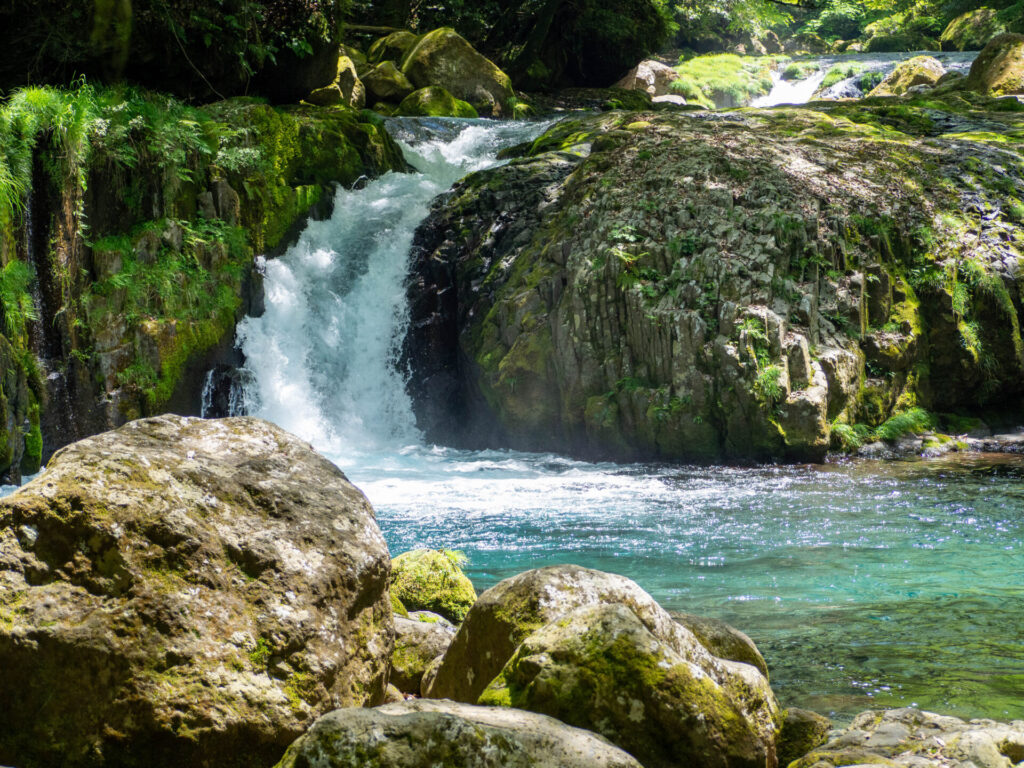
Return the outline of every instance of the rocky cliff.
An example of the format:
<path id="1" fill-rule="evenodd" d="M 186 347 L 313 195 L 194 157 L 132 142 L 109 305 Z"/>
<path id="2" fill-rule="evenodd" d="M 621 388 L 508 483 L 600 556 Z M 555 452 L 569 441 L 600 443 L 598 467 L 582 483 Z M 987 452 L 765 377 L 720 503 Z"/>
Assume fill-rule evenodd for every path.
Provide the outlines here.
<path id="1" fill-rule="evenodd" d="M 0 289 L 4 320 L 0 357 L 5 359 L 0 408 L 5 418 L 0 444 L 0 473 L 16 480 L 21 471 L 34 472 L 44 455 L 69 442 L 140 416 L 169 410 L 197 414 L 204 373 L 217 364 L 234 363 L 233 332 L 237 319 L 259 311 L 260 287 L 253 256 L 279 251 L 308 216 L 326 215 L 332 204 L 332 186 L 406 166 L 378 118 L 343 107 L 271 107 L 252 99 L 233 99 L 197 109 L 165 96 L 132 89 L 96 89 L 84 85 L 74 90 L 31 88 L 15 94 L 0 113 L 0 158 L 9 174 L 0 179 Z"/>
<path id="2" fill-rule="evenodd" d="M 1017 137 L 1024 124 L 1019 103 L 952 91 L 925 96 L 784 109 L 707 114 L 618 112 L 562 121 L 500 168 L 471 175 L 440 201 L 417 234 L 410 294 L 413 321 L 405 346 L 418 420 L 430 439 L 632 459 L 819 459 L 831 445 L 844 446 L 944 412 L 977 413 L 1017 404 L 1024 385 L 1020 206 L 1024 170 Z"/>

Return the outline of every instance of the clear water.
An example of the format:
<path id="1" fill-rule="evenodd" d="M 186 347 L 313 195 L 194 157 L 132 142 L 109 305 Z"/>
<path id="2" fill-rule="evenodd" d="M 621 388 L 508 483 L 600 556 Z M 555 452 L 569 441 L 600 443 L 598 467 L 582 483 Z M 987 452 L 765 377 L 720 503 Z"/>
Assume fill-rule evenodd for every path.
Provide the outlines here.
<path id="1" fill-rule="evenodd" d="M 967 72 L 979 52 L 932 52 L 925 51 L 912 53 L 865 53 L 839 54 L 817 57 L 796 57 L 795 61 L 817 64 L 818 69 L 802 80 L 788 81 L 781 79 L 785 65 L 773 74 L 773 87 L 770 93 L 753 101 L 751 107 L 767 107 L 785 104 L 802 104 L 810 101 L 823 82 L 828 71 L 834 66 L 857 66 L 861 69 L 856 75 L 834 84 L 819 97 L 825 99 L 856 98 L 864 95 L 858 84 L 865 74 L 876 72 L 887 75 L 901 62 L 918 55 L 930 56 L 939 60 L 947 71 Z"/>
<path id="2" fill-rule="evenodd" d="M 394 360 L 406 320 L 403 284 L 412 234 L 433 199 L 466 172 L 492 165 L 497 149 L 536 135 L 539 125 L 405 120 L 391 126 L 419 174 L 389 174 L 359 191 L 339 191 L 332 219 L 311 224 L 299 243 L 281 258 L 266 264 L 267 312 L 242 324 L 241 337 L 251 376 L 246 396 L 251 410 L 310 440 L 348 473 L 373 503 L 393 553 L 420 546 L 463 549 L 470 557 L 468 573 L 480 590 L 527 568 L 571 561 L 632 577 L 667 607 L 724 618 L 753 636 L 771 665 L 773 685 L 784 702 L 845 716 L 869 706 L 910 704 L 962 715 L 1024 718 L 1024 461 L 998 458 L 918 463 L 857 463 L 811 467 L 701 468 L 583 463 L 557 456 L 494 451 L 464 452 L 422 443 Z"/>

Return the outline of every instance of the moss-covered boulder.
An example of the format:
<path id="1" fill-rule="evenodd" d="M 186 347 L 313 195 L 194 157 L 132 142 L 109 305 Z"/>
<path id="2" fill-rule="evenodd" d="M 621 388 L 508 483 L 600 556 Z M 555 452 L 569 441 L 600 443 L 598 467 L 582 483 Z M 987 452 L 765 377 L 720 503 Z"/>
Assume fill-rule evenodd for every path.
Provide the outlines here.
<path id="1" fill-rule="evenodd" d="M 983 93 L 999 96 L 1020 94 L 1024 93 L 1024 35 L 1007 33 L 998 36 L 990 41 L 975 60 L 965 83 L 965 87 Z"/>
<path id="2" fill-rule="evenodd" d="M 832 724 L 828 718 L 814 712 L 798 708 L 788 708 L 782 712 L 780 732 L 778 738 L 778 760 L 780 766 L 785 766 L 809 753 L 815 748 L 825 743 Z"/>
<path id="3" fill-rule="evenodd" d="M 476 593 L 470 581 L 460 569 L 466 558 L 461 553 L 449 550 L 418 549 L 403 553 L 395 557 L 392 563 L 392 591 L 405 607 L 414 611 L 426 610 L 436 613 L 456 623 L 460 623 L 476 600 Z"/>
<path id="4" fill-rule="evenodd" d="M 891 96 L 897 96 L 905 94 L 912 87 L 922 85 L 934 85 L 946 72 L 944 67 L 937 59 L 927 56 L 918 56 L 898 64 L 894 70 L 883 79 L 881 83 L 868 93 L 868 97 Z"/>
<path id="5" fill-rule="evenodd" d="M 997 10 L 985 6 L 964 13 L 949 22 L 939 38 L 943 51 L 960 51 L 981 50 L 993 38 L 1008 31 Z"/>
<path id="6" fill-rule="evenodd" d="M 599 736 L 535 713 L 426 700 L 391 704 L 373 709 L 342 709 L 324 715 L 287 752 L 276 768 L 301 768 L 312 765 L 322 768 L 449 768 L 641 768 L 640 763 Z"/>
<path id="7" fill-rule="evenodd" d="M 375 65 L 385 61 L 401 62 L 409 51 L 418 41 L 421 37 L 408 30 L 398 30 L 378 39 L 367 50 L 366 59 L 369 64 Z"/>
<path id="8" fill-rule="evenodd" d="M 396 66 L 394 62 L 385 61 L 375 67 L 364 74 L 363 81 L 369 95 L 369 103 L 384 102 L 400 102 L 416 89 Z"/>
<path id="9" fill-rule="evenodd" d="M 478 52 L 452 28 L 441 28 L 424 35 L 408 53 L 402 63 L 402 71 L 417 88 L 440 86 L 459 100 L 467 102 L 483 115 L 494 117 L 509 115 L 515 95 L 509 77 L 492 62 Z"/>
<path id="10" fill-rule="evenodd" d="M 165 416 L 136 422 L 67 447 L 52 459 L 43 475 L 0 503 L 0 718 L 0 762 L 32 768 L 57 765 L 246 766 L 270 764 L 319 715 L 335 707 L 373 705 L 382 700 L 393 639 L 392 614 L 387 595 L 389 557 L 369 503 L 336 468 L 301 441 L 266 422 L 253 419 L 204 420 Z"/>
<path id="11" fill-rule="evenodd" d="M 769 674 L 767 663 L 751 638 L 746 634 L 725 622 L 717 619 L 679 612 L 670 612 L 670 616 L 693 633 L 701 644 L 715 656 L 752 665 L 758 669 L 767 680 Z"/>
<path id="12" fill-rule="evenodd" d="M 735 665 L 751 671 L 748 679 L 738 677 L 723 686 L 726 671 L 702 662 L 707 653 L 689 632 L 658 636 L 625 605 L 592 605 L 578 608 L 530 635 L 480 696 L 480 704 L 515 707 L 550 715 L 572 725 L 597 732 L 639 759 L 646 768 L 676 768 L 681 765 L 762 767 L 775 765 L 774 720 L 777 708 L 766 680 L 748 665 Z"/>
<path id="13" fill-rule="evenodd" d="M 433 661 L 447 649 L 455 633 L 454 628 L 442 620 L 438 622 L 422 621 L 417 618 L 404 618 L 395 616 L 395 645 L 391 660 L 391 669 L 390 682 L 403 692 L 413 694 L 419 694 L 423 674 Z"/>
<path id="14" fill-rule="evenodd" d="M 413 372 L 409 387 L 419 425 L 432 441 L 563 451 L 591 457 L 717 460 L 732 458 L 823 458 L 835 428 L 864 435 L 916 407 L 938 412 L 995 407 L 1024 395 L 1021 287 L 1024 236 L 1018 224 L 1024 157 L 1015 138 L 1024 127 L 1024 115 L 1016 99 L 994 99 L 961 90 L 934 90 L 902 97 L 734 113 L 715 122 L 671 112 L 612 113 L 566 119 L 515 152 L 517 160 L 463 179 L 421 226 L 415 238 L 405 359 Z M 955 258 L 970 231 L 983 232 L 966 261 Z M 983 199 L 995 216 L 968 202 Z"/>
<path id="15" fill-rule="evenodd" d="M 457 99 L 445 89 L 439 86 L 429 86 L 415 91 L 401 101 L 394 113 L 397 116 L 447 117 L 474 118 L 479 116 L 476 110 L 467 102 Z"/>
<path id="16" fill-rule="evenodd" d="M 357 109 L 362 109 L 366 102 L 366 88 L 357 73 L 356 66 L 352 59 L 343 55 L 339 57 L 336 76 L 331 83 L 314 90 L 304 99 L 310 103 L 321 106 L 345 105 Z"/>

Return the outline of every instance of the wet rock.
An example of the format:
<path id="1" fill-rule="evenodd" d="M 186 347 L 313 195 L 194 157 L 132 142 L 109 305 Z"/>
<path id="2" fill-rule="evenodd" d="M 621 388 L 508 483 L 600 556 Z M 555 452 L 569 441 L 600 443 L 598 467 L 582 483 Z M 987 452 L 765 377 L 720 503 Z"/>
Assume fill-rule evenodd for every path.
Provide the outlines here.
<path id="1" fill-rule="evenodd" d="M 342 709 L 323 716 L 288 751 L 276 768 L 300 768 L 313 765 L 323 768 L 433 768 L 440 765 L 453 768 L 640 768 L 640 763 L 599 736 L 564 724 L 550 717 L 516 710 L 472 706 L 453 702 L 420 700 L 387 705 L 373 709 Z"/>
<path id="2" fill-rule="evenodd" d="M 0 503 L 0 715 L 0 759 L 29 768 L 54 765 L 247 766 L 271 763 L 319 715 L 335 707 L 373 705 L 382 701 L 394 633 L 387 593 L 389 557 L 369 503 L 340 471 L 303 442 L 268 423 L 253 419 L 204 420 L 165 416 L 135 422 L 68 446 L 53 457 L 43 475 Z"/>
<path id="3" fill-rule="evenodd" d="M 455 633 L 455 629 L 445 622 L 431 622 L 395 617 L 395 645 L 391 660 L 391 671 L 390 682 L 402 692 L 419 694 L 424 673 L 434 660 L 448 648 Z"/>
<path id="4" fill-rule="evenodd" d="M 674 768 L 685 765 L 720 766 L 775 766 L 774 719 L 777 709 L 766 680 L 747 664 L 735 664 L 735 671 L 712 659 L 691 633 L 655 634 L 625 605 L 589 605 L 574 610 L 530 635 L 480 697 L 480 704 L 511 706 L 547 714 L 570 724 L 596 731 L 638 758 L 646 768 Z"/>
<path id="5" fill-rule="evenodd" d="M 889 710 L 871 710 L 859 714 L 849 726 L 822 746 L 805 755 L 793 764 L 793 768 L 834 768 L 855 764 L 869 764 L 907 768 L 1010 768 L 1024 760 L 1024 721 L 1002 723 L 991 720 L 965 720 L 909 708 Z"/>
<path id="6" fill-rule="evenodd" d="M 461 553 L 449 550 L 437 550 L 417 549 L 397 555 L 392 562 L 392 590 L 405 607 L 414 611 L 432 611 L 456 623 L 461 622 L 476 599 L 475 588 L 459 567 L 466 561 Z"/>
<path id="7" fill-rule="evenodd" d="M 441 28 L 424 35 L 408 53 L 402 63 L 402 73 L 418 88 L 440 86 L 457 99 L 468 103 L 482 115 L 496 117 L 509 113 L 511 101 L 515 96 L 509 77 L 492 62 L 478 52 L 452 28 Z"/>

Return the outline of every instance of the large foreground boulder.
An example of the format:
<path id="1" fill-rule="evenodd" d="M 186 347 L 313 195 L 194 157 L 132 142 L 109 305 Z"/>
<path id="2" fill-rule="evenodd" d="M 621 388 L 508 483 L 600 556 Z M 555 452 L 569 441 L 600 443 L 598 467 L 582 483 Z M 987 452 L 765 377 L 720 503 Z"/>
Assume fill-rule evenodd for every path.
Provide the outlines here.
<path id="1" fill-rule="evenodd" d="M 778 706 L 764 676 L 752 665 L 719 658 L 708 651 L 691 631 L 676 621 L 647 593 L 627 578 L 569 564 L 528 571 L 501 582 L 480 596 L 462 624 L 425 693 L 430 697 L 517 707 L 545 713 L 602 733 L 647 764 L 668 765 L 668 754 L 678 754 L 711 765 L 774 765 L 774 744 Z M 673 735 L 661 734 L 662 726 Z"/>
<path id="2" fill-rule="evenodd" d="M 579 608 L 530 635 L 480 697 L 480 704 L 511 706 L 550 715 L 572 725 L 598 732 L 639 759 L 646 768 L 679 768 L 683 766 L 769 768 L 776 764 L 772 717 L 763 729 L 747 708 L 774 710 L 774 700 L 765 680 L 750 666 L 750 683 L 736 678 L 726 681 L 724 670 L 710 670 L 704 661 L 707 653 L 690 633 L 674 633 L 660 637 L 648 630 L 634 612 L 622 605 L 592 605 Z"/>
<path id="3" fill-rule="evenodd" d="M 27 768 L 58 766 L 270 766 L 318 715 L 337 707 L 379 704 L 383 697 L 394 632 L 388 590 L 389 556 L 369 503 L 338 469 L 303 442 L 267 422 L 246 418 L 206 420 L 164 416 L 138 421 L 69 446 L 55 455 L 42 475 L 0 504 L 0 762 Z"/>
<path id="4" fill-rule="evenodd" d="M 967 721 L 907 707 L 893 710 L 870 710 L 857 715 L 848 728 L 840 732 L 822 746 L 810 752 L 793 763 L 793 768 L 835 768 L 857 764 L 869 764 L 891 768 L 1010 768 L 1024 761 L 1024 721 L 1018 720 L 1008 724 L 985 719 Z"/>
<path id="5" fill-rule="evenodd" d="M 680 612 L 670 612 L 670 616 L 693 633 L 702 645 L 717 657 L 749 664 L 757 668 L 767 679 L 769 675 L 767 663 L 751 638 L 741 631 L 718 619 Z"/>
<path id="6" fill-rule="evenodd" d="M 290 748 L 277 768 L 431 768 L 442 765 L 448 768 L 640 768 L 640 763 L 599 736 L 564 724 L 552 718 L 532 713 L 501 708 L 478 707 L 446 701 L 419 700 L 368 709 L 342 709 L 323 716 Z"/>
<path id="7" fill-rule="evenodd" d="M 965 84 L 967 88 L 996 96 L 1024 94 L 1024 35 L 1007 33 L 996 37 L 988 43 L 973 63 Z"/>
<path id="8" fill-rule="evenodd" d="M 492 62 L 478 52 L 452 28 L 441 28 L 424 35 L 406 55 L 402 63 L 402 71 L 417 89 L 440 85 L 456 98 L 472 105 L 481 115 L 495 117 L 511 113 L 511 103 L 515 96 L 509 77 Z"/>
<path id="9" fill-rule="evenodd" d="M 627 606 L 651 627 L 658 627 L 665 633 L 672 620 L 651 597 L 634 582 L 624 577 L 573 565 L 556 565 L 528 571 L 505 580 L 481 594 L 466 616 L 447 653 L 429 692 L 429 696 L 474 703 L 489 683 L 500 671 L 522 641 L 536 630 L 581 606 L 599 604 L 621 604 Z"/>

